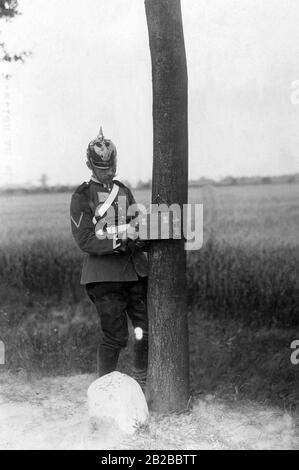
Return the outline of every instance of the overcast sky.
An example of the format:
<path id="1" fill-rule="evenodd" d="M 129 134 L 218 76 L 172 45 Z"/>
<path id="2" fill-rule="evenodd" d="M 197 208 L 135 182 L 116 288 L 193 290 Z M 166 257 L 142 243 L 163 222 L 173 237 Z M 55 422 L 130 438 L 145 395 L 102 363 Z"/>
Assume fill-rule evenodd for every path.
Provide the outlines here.
<path id="1" fill-rule="evenodd" d="M 24 65 L 12 66 L 13 75 L 9 84 L 11 119 L 9 132 L 1 114 L 1 153 L 0 184 L 28 182 L 36 183 L 43 172 L 49 175 L 49 183 L 80 183 L 90 176 L 85 164 L 85 155 L 88 142 L 95 137 L 101 124 L 106 136 L 114 141 L 118 149 L 118 177 L 134 182 L 151 178 L 152 162 L 151 69 L 147 30 L 143 0 L 19 0 L 21 16 L 2 29 L 11 50 L 31 50 L 32 56 Z M 293 0 L 182 0 L 183 20 L 188 63 L 189 87 L 189 171 L 191 179 L 203 176 L 217 178 L 229 175 L 272 175 L 299 171 L 299 105 L 291 102 L 291 84 L 299 78 L 299 1 Z M 5 82 L 2 78 L 0 96 L 2 109 L 5 102 Z M 11 152 L 4 143 L 8 136 L 11 141 Z"/>

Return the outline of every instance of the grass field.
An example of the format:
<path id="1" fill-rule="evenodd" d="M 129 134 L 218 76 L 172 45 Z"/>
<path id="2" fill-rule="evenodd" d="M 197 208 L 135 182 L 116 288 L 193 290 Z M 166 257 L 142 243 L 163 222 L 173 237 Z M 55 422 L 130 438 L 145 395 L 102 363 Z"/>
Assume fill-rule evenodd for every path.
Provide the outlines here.
<path id="1" fill-rule="evenodd" d="M 247 398 L 269 402 L 293 409 L 299 407 L 299 368 L 290 364 L 290 342 L 299 338 L 299 275 L 299 184 L 190 189 L 189 202 L 201 202 L 204 206 L 204 244 L 200 252 L 188 252 L 188 286 L 191 372 L 192 386 L 195 393 L 202 391 L 229 395 L 235 398 Z M 0 218 L 1 224 L 0 247 L 0 292 L 2 300 L 0 311 L 0 335 L 5 340 L 9 367 L 45 373 L 90 372 L 94 370 L 95 349 L 101 334 L 98 319 L 79 282 L 82 255 L 71 238 L 69 214 L 70 194 L 1 197 Z M 134 191 L 136 200 L 146 204 L 150 202 L 150 192 Z M 122 355 L 120 367 L 126 369 L 131 351 L 130 347 Z"/>

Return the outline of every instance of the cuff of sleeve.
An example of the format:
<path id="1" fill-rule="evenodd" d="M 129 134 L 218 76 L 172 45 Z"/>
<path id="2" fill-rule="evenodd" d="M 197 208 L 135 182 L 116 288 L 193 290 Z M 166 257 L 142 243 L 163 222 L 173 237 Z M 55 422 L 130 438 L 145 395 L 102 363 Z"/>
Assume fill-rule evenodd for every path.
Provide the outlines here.
<path id="1" fill-rule="evenodd" d="M 113 251 L 117 252 L 121 252 L 125 251 L 126 247 L 126 243 L 121 239 L 118 238 L 116 234 L 113 239 Z"/>

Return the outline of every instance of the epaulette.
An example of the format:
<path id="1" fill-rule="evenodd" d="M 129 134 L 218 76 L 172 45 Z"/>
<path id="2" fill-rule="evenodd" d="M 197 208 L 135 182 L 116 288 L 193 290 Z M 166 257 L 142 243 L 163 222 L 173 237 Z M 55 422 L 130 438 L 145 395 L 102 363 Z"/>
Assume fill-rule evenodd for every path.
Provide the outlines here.
<path id="1" fill-rule="evenodd" d="M 87 182 L 83 182 L 75 191 L 75 193 L 77 193 L 81 194 L 89 185 L 89 183 Z"/>
<path id="2" fill-rule="evenodd" d="M 120 187 L 126 187 L 124 184 L 119 181 L 114 179 L 112 182 L 116 184 Z"/>

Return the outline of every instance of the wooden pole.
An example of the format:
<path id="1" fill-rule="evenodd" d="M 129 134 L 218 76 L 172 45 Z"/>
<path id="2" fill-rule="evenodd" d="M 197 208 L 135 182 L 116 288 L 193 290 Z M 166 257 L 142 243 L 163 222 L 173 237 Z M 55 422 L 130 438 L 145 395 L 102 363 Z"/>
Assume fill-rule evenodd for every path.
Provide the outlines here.
<path id="1" fill-rule="evenodd" d="M 147 19 L 152 66 L 154 145 L 152 203 L 170 205 L 174 203 L 179 204 L 181 208 L 187 202 L 188 194 L 188 114 L 187 69 L 180 0 L 145 0 L 146 15 Z M 149 278 L 148 303 L 150 322 L 149 366 L 147 395 L 150 409 L 161 412 L 179 411 L 186 408 L 189 398 L 189 366 L 188 333 L 186 299 L 186 254 L 183 240 L 162 240 L 153 242 L 149 254 Z"/>

